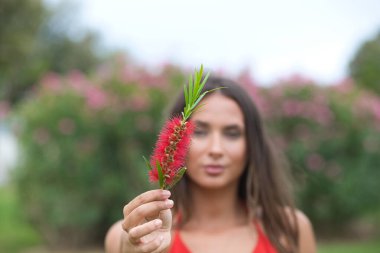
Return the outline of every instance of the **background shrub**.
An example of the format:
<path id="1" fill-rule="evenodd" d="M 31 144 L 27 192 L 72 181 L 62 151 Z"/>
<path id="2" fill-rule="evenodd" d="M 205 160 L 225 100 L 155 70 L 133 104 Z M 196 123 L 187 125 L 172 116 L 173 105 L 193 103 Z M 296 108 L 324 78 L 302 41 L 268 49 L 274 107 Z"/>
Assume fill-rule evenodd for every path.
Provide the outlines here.
<path id="1" fill-rule="evenodd" d="M 149 187 L 146 170 L 141 155 L 150 155 L 157 134 L 165 118 L 163 114 L 164 109 L 184 83 L 183 70 L 166 65 L 159 74 L 153 74 L 144 69 L 122 62 L 121 58 L 114 60 L 91 75 L 85 75 L 75 71 L 65 76 L 47 75 L 41 82 L 33 97 L 21 103 L 14 118 L 23 156 L 14 176 L 24 210 L 49 244 L 55 246 L 88 244 L 103 240 L 105 233 L 111 224 L 122 217 L 122 205 Z M 258 105 L 264 117 L 270 134 L 277 147 L 284 151 L 290 163 L 295 180 L 298 205 L 311 219 L 318 231 L 338 231 L 355 219 L 375 210 L 380 210 L 380 191 L 378 182 L 380 159 L 380 97 L 354 86 L 350 81 L 326 87 L 316 85 L 310 81 L 296 76 L 270 87 L 258 87 L 246 72 L 237 78 L 248 91 Z"/>
<path id="2" fill-rule="evenodd" d="M 62 245 L 78 245 L 92 243 L 104 238 L 104 234 L 110 224 L 121 218 L 123 204 L 135 196 L 148 188 L 147 172 L 141 155 L 149 156 L 163 119 L 162 114 L 163 109 L 170 97 L 177 92 L 178 88 L 170 83 L 182 83 L 168 66 L 161 75 L 153 75 L 141 69 L 118 62 L 117 66 L 105 66 L 92 76 L 87 77 L 75 71 L 66 76 L 48 75 L 42 81 L 33 98 L 23 103 L 18 110 L 17 118 L 18 134 L 23 156 L 14 176 L 21 200 L 30 219 L 40 231 L 49 244 L 57 246 Z"/>
<path id="3" fill-rule="evenodd" d="M 312 220 L 316 228 L 325 231 L 332 231 L 340 229 L 354 219 L 372 210 L 379 210 L 379 202 L 374 200 L 380 199 L 380 187 L 378 183 L 380 160 L 379 152 L 380 148 L 380 98 L 354 86 L 352 82 L 347 81 L 338 85 L 326 87 L 318 86 L 307 80 L 298 78 L 293 78 L 281 82 L 275 86 L 268 89 L 263 89 L 261 107 L 263 111 L 272 136 L 277 146 L 284 150 L 290 163 L 296 182 L 297 195 L 299 206 Z"/>

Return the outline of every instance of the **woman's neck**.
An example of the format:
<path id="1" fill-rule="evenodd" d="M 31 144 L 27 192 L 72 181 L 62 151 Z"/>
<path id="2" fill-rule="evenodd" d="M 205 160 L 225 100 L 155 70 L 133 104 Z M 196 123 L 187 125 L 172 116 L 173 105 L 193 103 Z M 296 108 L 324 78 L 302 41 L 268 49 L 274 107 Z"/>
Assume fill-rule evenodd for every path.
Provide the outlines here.
<path id="1" fill-rule="evenodd" d="M 215 190 L 216 189 L 207 189 L 201 188 L 195 185 L 192 185 L 191 190 L 191 197 L 192 201 L 191 203 L 192 213 L 189 221 L 186 225 L 186 228 L 190 229 L 194 227 L 198 229 L 201 228 L 208 231 L 217 231 L 225 228 L 239 226 L 247 223 L 247 212 L 238 197 L 237 187 L 233 186 Z"/>

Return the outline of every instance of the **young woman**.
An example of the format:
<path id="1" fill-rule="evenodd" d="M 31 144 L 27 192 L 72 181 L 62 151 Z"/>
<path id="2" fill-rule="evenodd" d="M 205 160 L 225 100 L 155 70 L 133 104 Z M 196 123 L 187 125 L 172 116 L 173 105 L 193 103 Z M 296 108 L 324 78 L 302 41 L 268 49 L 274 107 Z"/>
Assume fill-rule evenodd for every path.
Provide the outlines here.
<path id="1" fill-rule="evenodd" d="M 293 252 L 314 253 L 316 249 L 312 227 L 307 217 L 294 207 L 283 167 L 278 161 L 278 157 L 272 151 L 262 125 L 261 118 L 252 100 L 241 87 L 227 79 L 210 77 L 203 91 L 221 87 L 226 87 L 208 94 L 202 101 L 204 106 L 190 117 L 196 126 L 188 153 L 186 165 L 187 171 L 184 177 L 170 192 L 165 190 L 154 190 L 143 193 L 124 206 L 124 219 L 111 227 L 106 237 L 105 246 L 108 253 L 162 252 L 177 253 L 225 253 L 229 252 L 244 253 L 288 253 Z M 178 115 L 183 109 L 185 102 L 182 94 L 176 102 L 170 115 Z"/>

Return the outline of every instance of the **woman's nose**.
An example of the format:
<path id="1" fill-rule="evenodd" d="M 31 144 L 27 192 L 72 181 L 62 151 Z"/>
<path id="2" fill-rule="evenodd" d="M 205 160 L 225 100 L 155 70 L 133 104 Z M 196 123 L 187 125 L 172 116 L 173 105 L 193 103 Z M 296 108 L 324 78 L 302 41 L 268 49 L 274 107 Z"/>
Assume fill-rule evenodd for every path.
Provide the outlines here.
<path id="1" fill-rule="evenodd" d="M 209 146 L 209 155 L 215 158 L 217 158 L 223 155 L 223 151 L 222 142 L 221 136 L 218 134 L 216 133 L 211 136 Z"/>

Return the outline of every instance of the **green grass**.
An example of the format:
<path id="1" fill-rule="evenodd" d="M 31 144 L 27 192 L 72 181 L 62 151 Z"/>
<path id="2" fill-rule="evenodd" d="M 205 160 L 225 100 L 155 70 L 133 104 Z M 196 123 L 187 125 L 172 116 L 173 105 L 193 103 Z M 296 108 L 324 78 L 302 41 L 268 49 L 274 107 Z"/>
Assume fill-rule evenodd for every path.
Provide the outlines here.
<path id="1" fill-rule="evenodd" d="M 320 243 L 318 246 L 318 253 L 380 253 L 380 240 L 376 241 L 360 242 L 346 242 L 324 243 Z"/>
<path id="2" fill-rule="evenodd" d="M 11 187 L 7 186 L 0 186 L 0 252 L 15 253 L 21 252 L 21 250 L 40 244 L 41 240 L 37 233 L 32 226 L 27 223 L 19 204 L 14 191 Z"/>

